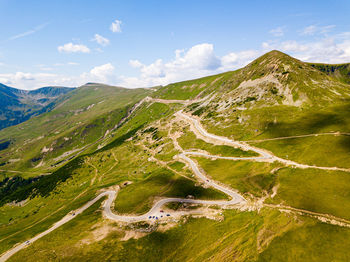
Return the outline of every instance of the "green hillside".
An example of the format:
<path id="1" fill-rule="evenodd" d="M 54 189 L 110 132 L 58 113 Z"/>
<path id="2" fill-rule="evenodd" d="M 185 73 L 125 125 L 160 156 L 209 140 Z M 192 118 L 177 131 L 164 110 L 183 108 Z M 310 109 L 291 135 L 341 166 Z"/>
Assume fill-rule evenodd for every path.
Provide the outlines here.
<path id="1" fill-rule="evenodd" d="M 63 87 L 52 87 L 54 86 L 40 88 L 35 90 L 27 91 L 29 90 L 22 90 L 14 88 L 4 85 L 0 83 L 0 130 L 9 126 L 15 125 L 23 122 L 29 119 L 34 116 L 39 115 L 43 113 L 48 112 L 56 105 L 57 100 L 65 94 L 73 90 L 73 88 Z"/>
<path id="2" fill-rule="evenodd" d="M 11 256 L 8 261 L 265 261 L 349 261 L 350 231 L 350 164 L 350 87 L 344 74 L 332 74 L 318 66 L 300 61 L 278 51 L 271 51 L 239 70 L 150 89 L 130 89 L 90 83 L 66 94 L 52 111 L 33 118 L 21 124 L 0 131 L 0 159 L 1 163 L 0 196 L 0 253 L 4 253 L 18 243 L 22 243 L 48 229 L 56 222 L 69 217 L 69 221 Z M 80 215 L 77 210 L 102 193 L 116 191 L 116 198 L 111 200 L 112 213 L 137 217 L 148 212 L 162 199 L 179 198 L 187 200 L 166 203 L 157 214 L 136 222 L 111 219 L 102 204 L 111 195 L 104 195 Z M 243 197 L 237 203 L 228 205 L 221 204 L 232 200 L 228 190 Z"/>
<path id="3" fill-rule="evenodd" d="M 350 65 L 349 63 L 343 64 L 326 64 L 316 63 L 312 63 L 311 66 L 319 70 L 324 73 L 333 77 L 347 84 L 350 84 Z"/>
<path id="4" fill-rule="evenodd" d="M 33 174 L 44 173 L 50 172 L 65 161 L 83 150 L 88 150 L 87 146 L 96 143 L 94 149 L 98 146 L 99 139 L 106 137 L 111 134 L 105 132 L 113 129 L 127 114 L 134 104 L 152 91 L 144 89 L 128 89 L 98 84 L 87 84 L 67 94 L 59 100 L 56 106 L 52 111 L 29 120 L 19 125 L 8 128 L 0 131 L 0 141 L 9 145 L 0 151 L 1 168 L 5 170 L 17 170 L 24 171 L 23 175 L 27 177 Z"/>

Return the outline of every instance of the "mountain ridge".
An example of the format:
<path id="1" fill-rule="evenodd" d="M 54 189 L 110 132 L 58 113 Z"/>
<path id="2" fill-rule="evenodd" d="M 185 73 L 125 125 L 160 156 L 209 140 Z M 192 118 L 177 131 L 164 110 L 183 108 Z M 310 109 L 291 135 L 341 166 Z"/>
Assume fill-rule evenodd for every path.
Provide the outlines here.
<path id="1" fill-rule="evenodd" d="M 350 85 L 308 64 L 277 51 L 273 51 L 260 57 L 241 69 L 202 78 L 174 83 L 159 88 L 128 89 L 93 83 L 87 84 L 64 95 L 51 111 L 0 131 L 0 222 L 0 253 L 15 250 L 11 261 L 48 261 L 54 256 L 68 260 L 169 261 L 185 261 L 192 257 L 194 247 L 199 255 L 197 260 L 230 261 L 286 261 L 290 258 L 302 257 L 302 261 L 338 260 L 347 262 L 350 258 L 346 248 L 350 245 L 350 182 L 349 178 L 350 126 Z M 222 207 L 227 190 L 241 196 L 240 203 Z M 136 223 L 130 217 L 142 220 Z M 108 197 L 102 204 L 102 197 Z"/>
<path id="2" fill-rule="evenodd" d="M 34 90 L 24 90 L 18 89 L 4 85 L 5 84 L 0 84 L 0 129 L 10 126 L 18 124 L 25 121 L 29 119 L 33 116 L 38 115 L 51 110 L 54 106 L 55 100 L 67 93 L 75 89 L 74 88 L 60 87 L 51 87 L 53 86 L 44 87 Z"/>

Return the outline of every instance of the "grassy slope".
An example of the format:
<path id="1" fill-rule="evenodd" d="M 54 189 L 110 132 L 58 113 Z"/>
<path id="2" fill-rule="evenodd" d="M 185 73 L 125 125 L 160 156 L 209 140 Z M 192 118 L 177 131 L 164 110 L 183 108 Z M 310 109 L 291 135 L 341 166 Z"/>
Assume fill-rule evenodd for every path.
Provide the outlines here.
<path id="1" fill-rule="evenodd" d="M 118 195 L 118 197 L 115 202 L 115 207 L 118 212 L 123 213 L 136 213 L 141 214 L 147 212 L 153 204 L 154 196 L 169 197 L 175 197 L 184 198 L 190 195 L 194 196 L 197 199 L 224 199 L 227 197 L 220 192 L 210 189 L 205 189 L 200 186 L 195 186 L 194 182 L 178 175 L 173 174 L 171 171 L 164 169 L 159 169 L 143 178 L 137 178 L 136 182 L 121 191 Z"/>
<path id="2" fill-rule="evenodd" d="M 220 74 L 206 77 L 193 80 L 191 80 L 170 84 L 164 87 L 160 87 L 154 95 L 151 96 L 166 99 L 181 99 L 179 100 L 193 99 L 199 96 L 203 97 L 205 95 L 215 90 L 220 86 L 224 84 L 229 79 L 236 75 L 236 72 L 228 72 Z"/>
<path id="3" fill-rule="evenodd" d="M 349 156 L 350 148 L 350 136 L 323 136 L 321 135 L 316 137 L 311 137 L 290 139 L 271 141 L 260 143 L 254 143 L 256 146 L 268 149 L 273 152 L 278 156 L 292 160 L 297 162 L 311 165 L 336 167 L 350 168 Z"/>
<path id="4" fill-rule="evenodd" d="M 126 206 L 131 203 L 129 198 L 122 198 L 129 190 L 140 193 L 141 199 L 134 198 L 135 206 L 139 206 L 138 210 L 121 210 L 141 212 L 146 210 L 149 206 L 150 200 L 159 195 L 159 191 L 149 191 L 141 181 L 161 181 L 160 186 L 164 185 L 169 190 L 164 190 L 161 194 L 169 196 L 186 196 L 191 193 L 200 198 L 223 198 L 222 194 L 212 190 L 196 186 L 189 180 L 172 174 L 167 171 L 159 172 L 159 167 L 154 163 L 148 161 L 149 154 L 131 142 L 123 143 L 125 139 L 133 135 L 129 131 L 137 130 L 157 119 L 164 117 L 171 113 L 174 109 L 166 105 L 156 103 L 150 106 L 145 106 L 140 109 L 133 118 L 115 132 L 115 140 L 95 153 L 80 157 L 82 164 L 76 167 L 73 166 L 66 181 L 59 183 L 51 193 L 41 196 L 39 195 L 26 203 L 24 207 L 4 205 L 0 209 L 0 233 L 0 238 L 5 240 L 0 241 L 0 253 L 18 242 L 23 241 L 47 228 L 66 214 L 71 210 L 80 206 L 95 195 L 98 189 L 122 183 L 124 181 L 130 181 L 135 182 L 131 186 L 121 190 L 121 198 L 116 202 L 119 207 Z M 161 177 L 162 173 L 169 174 Z M 143 198 L 146 193 L 148 198 Z"/>
<path id="5" fill-rule="evenodd" d="M 6 86 L 0 83 L 0 129 L 6 128 L 6 127 L 18 124 L 27 120 L 36 115 L 39 115 L 50 110 L 56 106 L 57 100 L 65 94 L 73 90 L 72 88 L 62 87 L 45 87 L 35 90 L 30 91 L 22 90 L 17 89 Z"/>
<path id="6" fill-rule="evenodd" d="M 99 206 L 95 205 L 79 220 L 73 221 L 12 257 L 13 261 L 29 260 L 44 261 L 57 258 L 68 261 L 85 259 L 95 261 L 107 260 L 126 261 L 201 261 L 206 260 L 219 261 L 287 261 L 292 259 L 296 261 L 346 261 L 350 259 L 346 247 L 350 245 L 348 229 L 327 225 L 306 217 L 280 213 L 271 209 L 263 209 L 259 212 L 224 211 L 224 221 L 213 221 L 206 219 L 192 219 L 165 232 L 155 232 L 137 240 L 120 241 L 121 231 L 117 230 L 102 240 L 82 245 L 80 240 L 92 232 L 94 223 L 102 222 L 100 212 L 94 212 Z M 220 97 L 237 87 L 242 80 L 258 79 L 276 69 L 283 84 L 289 84 L 296 99 L 300 90 L 306 93 L 315 103 L 313 107 L 308 104 L 300 107 L 278 104 L 262 107 L 247 100 L 247 110 L 237 109 L 238 104 L 232 104 L 220 113 L 215 113 L 215 103 L 223 100 L 216 100 L 197 113 L 204 118 L 203 123 L 209 132 L 239 139 L 257 139 L 322 132 L 336 131 L 349 132 L 349 104 L 326 89 L 323 84 L 327 82 L 338 91 L 346 93 L 349 87 L 333 78 L 310 68 L 304 63 L 294 60 L 290 63 L 288 56 L 275 52 L 257 60 L 244 69 L 215 76 L 175 84 L 160 88 L 153 94 L 158 97 L 172 99 L 186 99 L 195 97 L 203 91 L 201 97 L 215 90 Z M 160 118 L 166 118 L 180 107 L 154 104 L 150 107 L 144 106 L 133 118 L 115 133 L 115 137 L 121 137 L 97 152 L 84 157 L 85 164 L 68 180 L 60 185 L 50 197 L 31 200 L 24 208 L 4 206 L 0 210 L 4 215 L 1 227 L 6 236 L 40 219 L 49 212 L 47 204 L 53 209 L 59 208 L 64 202 L 55 204 L 56 199 L 67 194 L 69 199 L 88 189 L 77 201 L 82 201 L 95 193 L 97 189 L 117 184 L 127 180 L 134 183 L 122 189 L 116 204 L 122 212 L 145 212 L 154 197 L 159 195 L 186 194 L 199 189 L 189 180 L 184 184 L 178 182 L 185 180 L 147 160 L 150 154 L 136 145 L 140 138 L 124 143 L 126 138 Z M 247 195 L 261 196 L 275 185 L 279 185 L 278 194 L 270 202 L 284 204 L 317 212 L 327 213 L 349 219 L 349 182 L 345 173 L 285 168 L 272 172 L 277 164 L 226 161 L 195 158 L 208 175 L 239 190 Z M 288 152 L 280 146 L 286 146 L 290 157 L 300 160 L 335 165 L 345 165 L 347 156 L 346 141 L 339 147 L 329 147 L 342 137 L 322 138 L 321 142 L 311 139 L 301 139 L 296 142 L 260 143 L 278 155 Z M 43 223 L 0 243 L 1 250 L 38 232 L 60 217 L 55 215 Z M 235 153 L 224 147 L 214 147 L 194 139 L 192 134 L 186 133 L 181 143 L 191 142 L 191 147 L 219 153 Z M 181 163 L 172 160 L 173 148 L 167 148 L 157 156 L 183 175 L 188 176 L 188 172 Z M 268 60 L 272 56 L 272 65 L 281 60 L 290 67 L 271 68 Z M 199 197 L 220 197 L 214 192 L 207 190 L 200 193 Z M 308 148 L 317 148 L 316 157 L 308 159 Z M 159 143 L 166 143 L 166 135 L 159 131 L 158 136 L 163 138 Z M 74 178 L 83 184 L 82 188 L 75 187 Z M 136 196 L 131 202 L 132 208 L 128 206 L 130 193 Z M 96 167 L 98 176 L 92 184 Z M 331 99 L 320 107 L 327 97 Z M 78 203 L 72 202 L 67 210 Z M 318 80 L 318 84 L 312 83 L 311 79 Z M 195 112 L 198 108 L 187 108 Z M 23 218 L 30 212 L 29 218 Z M 333 153 L 331 157 L 324 158 Z M 15 220 L 10 222 L 12 216 Z"/>
<path id="7" fill-rule="evenodd" d="M 97 233 L 103 223 L 98 208 L 100 203 L 96 203 L 77 219 L 71 221 L 59 229 L 33 244 L 26 249 L 12 257 L 9 261 L 45 261 L 58 259 L 62 261 L 103 261 L 107 260 L 118 261 L 256 261 L 346 261 L 350 258 L 348 253 L 344 252 L 349 244 L 349 238 L 350 230 L 324 224 L 305 218 L 297 220 L 291 216 L 273 211 L 263 210 L 258 214 L 254 212 L 247 212 L 225 211 L 225 221 L 214 221 L 206 219 L 190 219 L 164 232 L 154 232 L 139 239 L 132 239 L 125 241 L 119 241 L 123 234 L 119 227 L 113 224 L 109 224 L 109 234 L 102 240 L 95 239 L 101 236 Z M 264 252 L 260 253 L 257 250 L 265 246 L 272 240 Z M 270 237 L 275 235 L 275 239 L 264 242 L 264 237 Z M 328 239 L 320 243 L 319 239 Z M 192 253 L 196 249 L 196 256 Z M 340 243 L 333 246 L 332 243 Z"/>
<path id="8" fill-rule="evenodd" d="M 318 223 L 302 227 L 288 232 L 284 235 L 273 240 L 269 247 L 260 255 L 258 261 L 318 261 L 349 261 L 350 257 L 349 252 L 347 252 L 349 246 L 350 230 L 346 228 L 342 228 L 321 223 Z"/>
<path id="9" fill-rule="evenodd" d="M 326 74 L 338 79 L 341 81 L 345 83 L 350 84 L 350 65 L 349 63 L 343 64 L 328 64 L 314 63 L 310 63 L 310 65 L 319 70 L 322 72 L 326 73 Z"/>
<path id="10" fill-rule="evenodd" d="M 317 170 L 309 169 L 305 170 L 288 168 L 284 168 L 277 173 L 277 182 L 279 185 L 278 193 L 273 200 L 274 203 L 280 203 L 298 208 L 321 213 L 331 214 L 335 216 L 350 220 L 350 178 L 348 173 L 342 172 Z"/>
<path id="11" fill-rule="evenodd" d="M 43 172 L 51 169 L 54 164 L 65 158 L 60 156 L 64 153 L 71 150 L 77 150 L 103 136 L 107 130 L 112 128 L 126 115 L 127 111 L 131 106 L 150 92 L 144 89 L 125 89 L 116 87 L 90 84 L 79 88 L 66 95 L 61 104 L 56 107 L 53 111 L 34 118 L 17 126 L 11 127 L 0 131 L 0 139 L 6 140 L 10 138 L 12 142 L 9 148 L 0 151 L 1 162 L 6 164 L 1 168 L 12 170 L 39 171 Z M 43 148 L 47 149 L 52 148 L 53 151 L 43 152 Z M 18 159 L 14 162 L 8 162 L 10 159 Z M 42 160 L 44 165 L 39 165 Z"/>
<path id="12" fill-rule="evenodd" d="M 318 110 L 313 109 L 300 111 L 291 112 L 284 115 L 280 114 L 270 114 L 269 119 L 261 116 L 258 120 L 260 123 L 249 122 L 256 126 L 262 125 L 260 133 L 249 139 L 261 139 L 278 137 L 282 137 L 333 132 L 349 133 L 350 129 L 350 122 L 349 115 L 350 103 L 339 105 Z M 302 163 L 313 165 L 324 166 L 350 167 L 348 159 L 350 144 L 349 136 L 345 135 L 338 136 L 330 135 L 322 136 L 318 136 L 280 140 L 261 142 L 252 144 L 260 147 L 265 148 L 277 155 L 286 158 Z M 272 119 L 276 119 L 275 123 Z"/>
<path id="13" fill-rule="evenodd" d="M 263 163 L 259 163 L 247 161 L 239 161 L 221 160 L 223 159 L 215 160 L 211 160 L 204 158 L 196 158 L 199 164 L 204 170 L 208 174 L 215 180 L 219 181 L 225 184 L 229 185 L 233 188 L 244 194 L 249 193 L 261 197 L 267 192 L 271 192 L 272 187 L 276 184 L 276 174 L 271 174 L 271 170 L 278 166 L 275 164 Z"/>
<path id="14" fill-rule="evenodd" d="M 224 145 L 215 145 L 207 143 L 201 139 L 197 139 L 195 135 L 187 129 L 186 129 L 184 133 L 178 140 L 179 145 L 185 150 L 201 149 L 206 151 L 210 154 L 215 155 L 225 156 L 244 157 L 257 156 L 256 152 L 250 151 L 244 151 L 239 149 Z"/>
<path id="15" fill-rule="evenodd" d="M 200 261 L 210 258 L 214 261 L 245 261 L 257 258 L 256 246 L 257 242 L 257 233 L 265 227 L 272 224 L 274 219 L 278 218 L 283 223 L 275 223 L 275 227 L 286 227 L 285 223 L 294 223 L 292 219 L 281 214 L 275 213 L 266 214 L 264 223 L 261 216 L 254 212 L 245 212 L 225 211 L 225 221 L 214 221 L 206 219 L 190 219 L 165 232 L 156 232 L 137 240 L 120 241 L 119 238 L 123 235 L 117 227 L 103 240 L 85 244 L 79 241 L 91 237 L 93 230 L 101 221 L 100 212 L 93 212 L 97 207 L 97 204 L 82 215 L 79 220 L 73 221 L 56 231 L 40 240 L 19 254 L 15 255 L 10 261 L 33 261 L 35 252 L 35 261 L 44 261 L 55 258 L 65 261 L 77 261 L 81 260 L 98 261 L 110 260 L 119 261 Z M 196 256 L 193 255 L 193 250 L 196 250 Z M 37 252 L 44 249 L 44 252 Z"/>

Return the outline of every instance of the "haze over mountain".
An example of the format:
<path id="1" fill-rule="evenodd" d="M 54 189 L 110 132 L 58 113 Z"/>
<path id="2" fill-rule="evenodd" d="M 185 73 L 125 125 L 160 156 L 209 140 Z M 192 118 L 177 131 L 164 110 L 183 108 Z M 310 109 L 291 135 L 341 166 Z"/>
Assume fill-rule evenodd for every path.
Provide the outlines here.
<path id="1" fill-rule="evenodd" d="M 69 92 L 65 89 L 50 88 L 26 92 L 23 96 L 19 91 L 6 87 L 2 88 L 7 95 L 22 104 L 27 100 L 52 106 L 50 110 L 17 125 L 0 130 L 0 251 L 2 260 L 15 261 L 46 261 L 53 259 L 88 261 L 337 261 L 349 261 L 350 229 L 350 161 L 350 101 L 349 66 L 307 63 L 275 50 L 265 54 L 240 69 L 202 78 L 150 88 L 131 89 L 94 83 L 88 83 Z"/>
<path id="2" fill-rule="evenodd" d="M 38 115 L 51 110 L 55 106 L 55 102 L 61 97 L 65 94 L 73 90 L 73 88 L 61 87 L 55 87 L 51 86 L 47 87 L 43 87 L 38 89 L 29 91 L 27 90 L 22 90 L 14 88 L 4 85 L 0 83 L 0 129 L 23 122 L 29 119 L 33 116 Z"/>

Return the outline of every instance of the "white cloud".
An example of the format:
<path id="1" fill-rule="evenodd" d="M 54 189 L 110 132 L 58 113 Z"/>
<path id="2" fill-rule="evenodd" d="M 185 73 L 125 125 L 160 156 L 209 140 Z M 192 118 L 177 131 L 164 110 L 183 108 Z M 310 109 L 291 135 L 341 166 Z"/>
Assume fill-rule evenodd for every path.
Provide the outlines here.
<path id="1" fill-rule="evenodd" d="M 140 61 L 136 60 L 130 60 L 129 63 L 129 65 L 135 68 L 141 68 L 143 65 Z"/>
<path id="2" fill-rule="evenodd" d="M 272 29 L 268 32 L 271 34 L 276 37 L 280 37 L 284 35 L 284 31 L 283 27 L 278 27 L 273 29 Z"/>
<path id="3" fill-rule="evenodd" d="M 264 42 L 262 45 L 265 53 L 270 50 L 275 49 L 285 52 L 303 61 L 311 62 L 330 63 L 346 63 L 350 62 L 350 34 L 347 38 L 345 34 L 341 34 L 333 37 L 325 37 L 319 40 L 307 41 L 309 42 L 292 40 L 279 42 L 278 41 L 272 42 Z"/>
<path id="4" fill-rule="evenodd" d="M 222 57 L 221 60 L 222 65 L 220 69 L 222 70 L 220 71 L 225 71 L 239 68 L 244 66 L 254 59 L 261 55 L 261 52 L 260 52 L 256 50 L 244 50 L 246 51 L 235 52 L 237 53 L 232 52 Z"/>
<path id="5" fill-rule="evenodd" d="M 115 33 L 120 33 L 122 32 L 121 27 L 122 21 L 116 19 L 114 22 L 113 21 L 110 27 L 110 30 Z"/>
<path id="6" fill-rule="evenodd" d="M 148 65 L 143 64 L 138 60 L 130 60 L 129 65 L 140 70 L 140 77 L 128 77 L 122 76 L 120 85 L 128 87 L 140 87 L 160 85 L 164 85 L 173 82 L 200 77 L 221 72 L 238 68 L 239 66 L 247 64 L 251 59 L 256 57 L 258 52 L 251 50 L 235 53 L 231 53 L 221 58 L 215 55 L 213 45 L 208 43 L 204 43 L 193 46 L 187 50 L 175 50 L 175 57 L 171 60 L 165 63 L 161 58 Z"/>
<path id="7" fill-rule="evenodd" d="M 91 74 L 96 76 L 99 77 L 104 77 L 113 73 L 114 69 L 114 66 L 110 63 L 108 63 L 103 65 L 94 67 L 90 72 Z"/>
<path id="8" fill-rule="evenodd" d="M 293 40 L 281 41 L 277 39 L 270 41 L 262 42 L 261 49 L 251 50 L 245 50 L 237 52 L 231 52 L 221 57 L 215 56 L 213 45 L 207 43 L 194 46 L 187 50 L 176 50 L 174 58 L 168 62 L 158 59 L 152 63 L 147 65 L 143 64 L 138 60 L 130 60 L 129 65 L 140 70 L 139 76 L 128 77 L 122 76 L 120 85 L 128 87 L 142 87 L 160 85 L 165 85 L 169 83 L 195 78 L 227 71 L 243 67 L 259 56 L 271 50 L 276 49 L 295 57 L 303 61 L 311 62 L 330 63 L 350 63 L 350 33 L 344 32 L 332 37 L 324 36 L 323 38 L 311 41 Z M 325 29 L 319 29 L 318 32 L 325 32 L 329 27 Z"/>
<path id="9" fill-rule="evenodd" d="M 59 46 L 58 49 L 59 52 L 70 53 L 90 53 L 90 49 L 86 46 L 81 44 L 74 44 L 70 42 L 71 43 L 64 44 L 63 46 Z"/>
<path id="10" fill-rule="evenodd" d="M 301 30 L 300 33 L 302 35 L 308 35 L 310 36 L 318 34 L 325 34 L 331 31 L 335 26 L 335 25 L 320 26 L 314 25 L 310 25 Z"/>
<path id="11" fill-rule="evenodd" d="M 0 84 L 10 85 L 8 84 L 10 84 L 8 78 L 0 77 Z"/>
<path id="12" fill-rule="evenodd" d="M 42 73 L 38 73 L 32 74 L 34 73 L 15 72 L 17 73 L 1 74 L 0 75 L 0 83 L 4 83 L 4 84 L 12 86 L 16 88 L 25 89 L 34 89 L 45 85 L 49 85 L 54 84 L 55 81 L 57 76 L 56 74 Z"/>
<path id="13" fill-rule="evenodd" d="M 24 80 L 26 81 L 31 80 L 35 80 L 35 76 L 33 74 L 29 73 L 18 72 L 15 74 L 15 78 L 19 80 Z"/>
<path id="14" fill-rule="evenodd" d="M 106 46 L 110 44 L 110 43 L 109 39 L 106 38 L 98 34 L 95 34 L 94 38 L 92 40 L 97 42 L 98 44 L 102 46 Z"/>
<path id="15" fill-rule="evenodd" d="M 196 45 L 192 47 L 181 57 L 182 52 L 177 51 L 177 57 L 174 66 L 179 66 L 185 68 L 196 68 L 206 70 L 212 70 L 217 69 L 220 65 L 220 59 L 214 55 L 214 49 L 212 44 L 205 43 L 203 44 Z"/>
<path id="16" fill-rule="evenodd" d="M 74 76 L 70 76 L 57 74 L 45 73 L 28 73 L 20 72 L 5 74 L 0 74 L 0 83 L 1 83 L 17 88 L 21 89 L 30 90 L 45 86 L 53 85 L 54 86 L 62 86 L 75 87 L 80 86 L 88 82 L 97 82 L 113 84 L 117 84 L 117 78 L 114 72 L 114 66 L 109 63 L 103 65 L 94 67 L 90 71 Z"/>
<path id="17" fill-rule="evenodd" d="M 115 83 L 116 81 L 116 76 L 114 73 L 115 68 L 111 63 L 107 63 L 99 66 L 97 66 L 91 69 L 89 73 L 84 73 L 80 76 L 82 79 L 86 79 L 86 82 L 96 82 L 111 83 Z"/>

